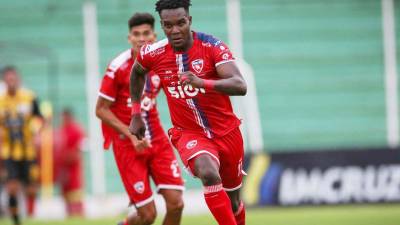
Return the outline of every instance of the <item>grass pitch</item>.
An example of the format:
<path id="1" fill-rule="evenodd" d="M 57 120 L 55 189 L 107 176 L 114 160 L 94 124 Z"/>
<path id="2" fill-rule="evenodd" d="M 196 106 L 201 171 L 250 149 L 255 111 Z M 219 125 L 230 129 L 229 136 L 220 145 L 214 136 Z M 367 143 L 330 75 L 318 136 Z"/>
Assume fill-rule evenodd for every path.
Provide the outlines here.
<path id="1" fill-rule="evenodd" d="M 273 208 L 251 209 L 247 211 L 247 225 L 400 225 L 400 205 L 390 205 L 340 206 L 336 206 L 284 208 Z M 23 225 L 115 225 L 120 218 L 109 218 L 97 220 L 73 219 L 62 221 L 46 221 L 32 220 L 24 221 Z M 210 214 L 196 216 L 184 216 L 181 225 L 214 225 L 216 224 Z M 12 225 L 8 220 L 0 219 L 0 225 Z M 160 217 L 155 224 L 161 225 Z"/>

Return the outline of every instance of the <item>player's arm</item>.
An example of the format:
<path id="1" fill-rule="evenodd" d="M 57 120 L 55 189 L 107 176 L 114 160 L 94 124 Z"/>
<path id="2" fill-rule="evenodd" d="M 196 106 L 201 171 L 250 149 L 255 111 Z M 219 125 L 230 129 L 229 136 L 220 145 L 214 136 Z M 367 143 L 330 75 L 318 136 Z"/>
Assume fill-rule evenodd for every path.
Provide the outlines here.
<path id="1" fill-rule="evenodd" d="M 218 80 L 213 80 L 201 79 L 191 72 L 185 72 L 180 74 L 180 79 L 183 84 L 189 84 L 193 86 L 207 89 L 211 90 L 215 90 L 222 93 L 233 96 L 236 95 L 245 95 L 247 91 L 247 86 L 238 68 L 232 60 L 231 62 L 227 62 L 217 66 L 216 68 L 217 74 L 219 78 Z"/>
<path id="2" fill-rule="evenodd" d="M 104 98 L 100 96 L 99 96 L 97 100 L 96 107 L 96 116 L 102 121 L 108 125 L 113 128 L 118 132 L 129 138 L 130 134 L 128 130 L 128 126 L 123 123 L 123 122 L 119 120 L 111 110 L 110 108 L 113 103 L 113 102 Z"/>
<path id="3" fill-rule="evenodd" d="M 145 125 L 143 120 L 141 116 L 141 106 L 140 102 L 145 82 L 145 76 L 148 71 L 137 62 L 139 61 L 135 61 L 134 65 L 132 67 L 130 78 L 130 91 L 132 103 L 132 117 L 131 122 L 129 128 L 130 132 L 134 135 L 140 140 L 144 139 L 145 131 Z"/>

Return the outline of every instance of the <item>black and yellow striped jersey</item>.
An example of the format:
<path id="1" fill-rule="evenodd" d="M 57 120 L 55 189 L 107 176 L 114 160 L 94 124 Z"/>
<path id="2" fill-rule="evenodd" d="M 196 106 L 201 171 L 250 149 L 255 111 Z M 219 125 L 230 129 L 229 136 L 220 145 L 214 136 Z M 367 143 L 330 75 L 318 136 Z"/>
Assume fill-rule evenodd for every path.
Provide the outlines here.
<path id="1" fill-rule="evenodd" d="M 35 119 L 41 116 L 35 96 L 32 91 L 26 89 L 20 88 L 14 96 L 9 95 L 6 91 L 0 94 L 0 150 L 2 159 L 10 159 L 18 161 L 21 160 L 28 160 L 28 161 L 36 159 L 36 151 L 34 145 L 34 133 L 38 131 L 33 126 Z"/>

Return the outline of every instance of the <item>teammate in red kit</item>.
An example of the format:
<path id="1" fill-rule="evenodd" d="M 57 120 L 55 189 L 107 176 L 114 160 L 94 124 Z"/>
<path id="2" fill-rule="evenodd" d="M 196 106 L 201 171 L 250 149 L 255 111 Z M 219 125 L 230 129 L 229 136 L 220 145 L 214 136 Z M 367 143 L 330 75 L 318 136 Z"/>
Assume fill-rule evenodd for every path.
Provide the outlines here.
<path id="1" fill-rule="evenodd" d="M 247 90 L 246 84 L 234 61 L 233 57 L 229 49 L 224 43 L 210 35 L 191 31 L 192 18 L 189 13 L 190 0 L 159 0 L 156 4 L 156 11 L 160 14 L 162 28 L 167 38 L 154 44 L 143 46 L 131 71 L 131 96 L 133 103 L 132 110 L 133 114 L 130 126 L 130 132 L 142 140 L 145 135 L 145 124 L 139 110 L 139 105 L 147 71 L 153 71 L 160 76 L 162 85 L 167 97 L 173 128 L 169 130 L 171 141 L 177 149 L 185 166 L 203 182 L 205 200 L 211 212 L 219 224 L 228 225 L 245 224 L 245 210 L 239 194 L 243 176 L 242 165 L 244 151 L 242 137 L 239 129 L 240 121 L 232 111 L 229 95 L 245 95 Z"/>
<path id="2" fill-rule="evenodd" d="M 180 223 L 183 207 L 182 192 L 184 188 L 180 170 L 172 148 L 160 122 L 155 100 L 160 88 L 160 78 L 156 73 L 150 72 L 144 76 L 145 89 L 141 96 L 142 103 L 138 110 L 143 116 L 146 128 L 145 139 L 139 140 L 129 132 L 128 127 L 130 121 L 132 104 L 129 94 L 129 85 L 130 71 L 140 48 L 145 44 L 154 42 L 156 38 L 154 30 L 154 17 L 147 13 L 135 13 L 128 22 L 129 28 L 128 42 L 132 45 L 132 49 L 128 49 L 111 61 L 102 82 L 96 109 L 96 115 L 103 121 L 104 148 L 108 149 L 111 143 L 116 161 L 123 183 L 132 203 L 137 208 L 137 214 L 130 215 L 121 225 L 153 224 L 156 216 L 156 210 L 150 183 L 150 175 L 157 186 L 157 190 L 165 199 L 167 210 L 163 225 L 176 225 Z"/>
<path id="3" fill-rule="evenodd" d="M 71 110 L 69 109 L 64 109 L 62 113 L 62 122 L 57 134 L 59 139 L 58 147 L 58 151 L 56 151 L 56 161 L 57 181 L 59 182 L 66 207 L 67 215 L 71 217 L 79 217 L 84 216 L 83 201 L 82 203 L 83 193 L 83 182 L 82 178 L 83 174 L 82 167 L 81 145 L 85 135 L 83 129 L 75 119 Z"/>

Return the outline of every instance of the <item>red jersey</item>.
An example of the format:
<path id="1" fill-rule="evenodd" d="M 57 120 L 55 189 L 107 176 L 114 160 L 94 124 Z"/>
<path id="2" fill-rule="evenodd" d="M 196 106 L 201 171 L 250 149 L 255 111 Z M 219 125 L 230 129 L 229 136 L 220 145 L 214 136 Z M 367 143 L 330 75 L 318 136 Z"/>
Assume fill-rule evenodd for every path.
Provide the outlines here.
<path id="1" fill-rule="evenodd" d="M 80 153 L 81 147 L 82 142 L 85 135 L 83 130 L 79 124 L 74 122 L 70 122 L 62 125 L 56 133 L 56 147 L 58 147 L 56 153 L 56 162 L 57 180 L 61 183 L 63 191 L 67 192 L 69 191 L 78 189 L 82 187 L 82 161 Z"/>
<path id="2" fill-rule="evenodd" d="M 131 101 L 129 89 L 130 76 L 131 68 L 135 60 L 132 56 L 132 50 L 128 49 L 112 60 L 107 69 L 102 81 L 99 93 L 100 96 L 108 100 L 113 102 L 110 109 L 116 116 L 120 120 L 127 125 L 129 125 L 131 118 Z M 154 140 L 163 137 L 164 133 L 161 124 L 156 106 L 156 97 L 160 89 L 160 78 L 156 73 L 149 72 L 146 77 L 145 86 L 141 102 L 142 114 L 146 127 L 146 137 L 150 140 Z M 108 150 L 113 138 L 119 133 L 103 122 L 102 124 L 102 128 L 104 139 L 104 148 Z"/>
<path id="3" fill-rule="evenodd" d="M 190 71 L 201 78 L 215 80 L 219 79 L 216 71 L 216 67 L 224 63 L 229 62 L 234 60 L 232 54 L 227 46 L 221 41 L 207 34 L 193 32 L 193 46 L 186 52 L 175 52 L 166 39 L 150 45 L 143 46 L 140 53 L 137 58 L 138 62 L 145 68 L 158 74 L 161 79 L 162 86 L 166 95 L 173 125 L 180 128 L 190 130 L 202 130 L 208 138 L 215 136 L 223 136 L 239 126 L 240 122 L 233 112 L 229 96 L 213 90 L 206 90 L 203 88 L 194 88 L 190 85 L 182 86 L 180 82 L 177 74 L 181 72 Z"/>

